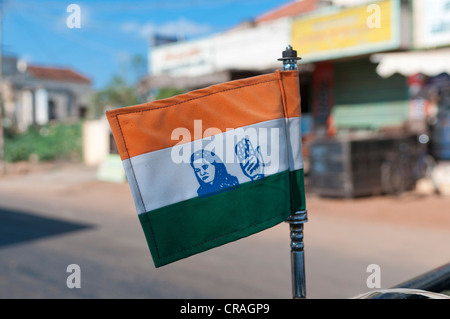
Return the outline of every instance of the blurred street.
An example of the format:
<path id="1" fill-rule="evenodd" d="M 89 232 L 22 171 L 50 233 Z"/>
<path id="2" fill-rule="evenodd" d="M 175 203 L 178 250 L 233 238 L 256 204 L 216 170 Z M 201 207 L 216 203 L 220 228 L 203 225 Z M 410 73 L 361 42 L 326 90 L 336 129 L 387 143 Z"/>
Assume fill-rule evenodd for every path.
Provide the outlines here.
<path id="1" fill-rule="evenodd" d="M 98 181 L 96 168 L 78 164 L 38 165 L 30 169 L 17 164 L 15 173 L 11 171 L 0 179 L 0 298 L 291 298 L 289 243 L 289 226 L 285 223 L 249 237 L 157 269 L 153 265 L 135 209 L 128 185 Z M 365 281 L 369 275 L 366 271 L 368 264 L 378 264 L 381 268 L 381 288 L 388 288 L 449 262 L 450 224 L 450 196 L 436 196 L 418 190 L 398 196 L 368 197 L 357 199 L 324 199 L 307 190 L 308 222 L 305 226 L 306 277 L 308 298 L 347 298 L 369 291 Z M 70 289 L 66 286 L 67 268 L 72 263 L 81 267 L 81 288 Z"/>

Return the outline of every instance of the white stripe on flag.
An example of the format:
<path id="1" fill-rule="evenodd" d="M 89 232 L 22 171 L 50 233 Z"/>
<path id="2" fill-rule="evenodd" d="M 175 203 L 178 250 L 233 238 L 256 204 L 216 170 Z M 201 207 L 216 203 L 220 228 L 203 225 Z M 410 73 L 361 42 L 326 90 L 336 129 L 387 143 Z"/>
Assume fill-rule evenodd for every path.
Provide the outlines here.
<path id="1" fill-rule="evenodd" d="M 190 161 L 192 153 L 203 149 L 214 152 L 225 165 L 227 172 L 231 175 L 236 177 L 240 184 L 253 180 L 243 173 L 243 171 L 235 151 L 236 144 L 247 137 L 254 151 L 260 150 L 264 164 L 264 177 L 288 170 L 292 171 L 303 168 L 303 162 L 301 144 L 301 135 L 300 118 L 290 118 L 288 121 L 284 118 L 263 122 L 236 129 L 231 129 L 226 132 L 206 138 L 133 157 L 122 162 L 130 185 L 138 214 L 145 213 L 158 208 L 193 198 L 198 196 L 197 191 L 199 184 Z M 288 162 L 287 153 L 286 124 L 288 125 L 289 143 L 291 157 Z"/>

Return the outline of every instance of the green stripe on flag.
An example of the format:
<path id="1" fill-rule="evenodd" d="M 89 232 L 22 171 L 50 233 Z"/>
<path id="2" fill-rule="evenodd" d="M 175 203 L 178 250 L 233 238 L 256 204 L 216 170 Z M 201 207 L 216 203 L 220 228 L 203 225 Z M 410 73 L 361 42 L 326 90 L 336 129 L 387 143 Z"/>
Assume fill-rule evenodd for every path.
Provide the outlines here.
<path id="1" fill-rule="evenodd" d="M 264 179 L 242 184 L 230 190 L 205 197 L 198 197 L 164 207 L 139 215 L 139 219 L 143 228 L 153 259 L 155 266 L 159 267 L 178 260 L 245 237 L 276 225 L 286 220 L 290 214 L 305 207 L 304 198 L 303 169 L 292 172 L 286 171 L 266 177 Z"/>
<path id="2" fill-rule="evenodd" d="M 304 173 L 302 168 L 298 170 L 292 171 L 290 173 L 290 182 L 291 198 L 292 212 L 294 213 L 298 211 L 301 211 L 306 209 L 305 191 L 304 186 Z"/>

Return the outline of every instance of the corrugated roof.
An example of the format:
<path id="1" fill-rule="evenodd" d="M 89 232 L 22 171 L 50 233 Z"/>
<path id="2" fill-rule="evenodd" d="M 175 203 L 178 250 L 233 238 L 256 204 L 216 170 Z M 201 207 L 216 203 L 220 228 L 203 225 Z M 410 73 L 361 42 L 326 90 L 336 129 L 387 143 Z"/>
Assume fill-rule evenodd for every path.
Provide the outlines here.
<path id="1" fill-rule="evenodd" d="M 33 66 L 29 65 L 27 68 L 27 72 L 31 75 L 36 78 L 55 81 L 59 81 L 77 83 L 81 83 L 90 84 L 92 80 L 70 69 L 64 68 L 47 67 L 37 66 Z"/>
<path id="2" fill-rule="evenodd" d="M 268 12 L 263 14 L 255 19 L 256 23 L 260 23 L 262 22 L 269 21 L 285 17 L 291 17 L 296 16 L 300 14 L 309 12 L 315 10 L 320 0 L 297 0 L 295 1 L 291 1 L 283 5 Z"/>

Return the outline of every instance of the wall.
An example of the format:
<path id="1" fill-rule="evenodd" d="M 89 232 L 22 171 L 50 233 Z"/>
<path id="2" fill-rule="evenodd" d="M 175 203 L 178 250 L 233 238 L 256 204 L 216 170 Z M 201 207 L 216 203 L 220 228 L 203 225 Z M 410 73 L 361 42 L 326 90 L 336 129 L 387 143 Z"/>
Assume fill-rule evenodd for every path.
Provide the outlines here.
<path id="1" fill-rule="evenodd" d="M 281 53 L 290 42 L 291 26 L 291 19 L 286 18 L 259 24 L 255 26 L 237 30 L 232 30 L 214 35 L 204 39 L 173 43 L 152 48 L 149 54 L 151 68 L 150 75 L 155 76 L 168 75 L 178 77 L 188 76 L 192 77 L 205 75 L 226 70 L 266 70 L 272 68 L 279 68 L 282 63 L 276 60 L 281 57 Z"/>
<path id="2" fill-rule="evenodd" d="M 91 165 L 97 165 L 103 162 L 107 157 L 109 153 L 109 137 L 110 133 L 109 124 L 104 116 L 101 120 L 84 121 L 82 135 L 83 133 L 83 159 L 86 164 Z"/>
<path id="3" fill-rule="evenodd" d="M 380 77 L 375 71 L 376 65 L 370 62 L 368 58 L 358 60 L 335 63 L 335 105 L 333 109 L 333 113 L 336 123 L 336 128 L 357 128 L 378 129 L 389 126 L 402 126 L 408 119 L 408 92 L 407 81 L 405 77 L 400 75 L 395 75 L 386 79 Z"/>

